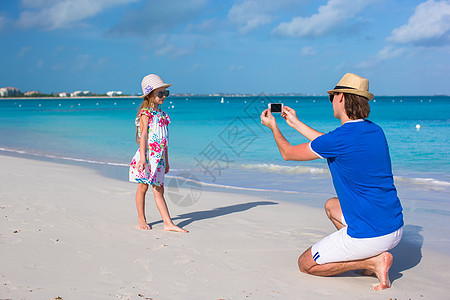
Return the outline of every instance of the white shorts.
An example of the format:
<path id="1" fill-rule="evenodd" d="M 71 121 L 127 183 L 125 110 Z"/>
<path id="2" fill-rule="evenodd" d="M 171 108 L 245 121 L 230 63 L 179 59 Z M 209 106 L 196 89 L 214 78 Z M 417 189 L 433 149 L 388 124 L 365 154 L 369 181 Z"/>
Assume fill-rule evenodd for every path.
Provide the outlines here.
<path id="1" fill-rule="evenodd" d="M 347 233 L 347 226 L 327 236 L 315 244 L 311 248 L 311 253 L 316 263 L 321 264 L 336 262 L 359 260 L 375 256 L 381 253 L 389 250 L 395 247 L 400 242 L 403 232 L 403 227 L 392 233 L 383 236 L 371 238 L 352 238 Z M 347 225 L 342 215 L 341 221 L 345 225 Z"/>

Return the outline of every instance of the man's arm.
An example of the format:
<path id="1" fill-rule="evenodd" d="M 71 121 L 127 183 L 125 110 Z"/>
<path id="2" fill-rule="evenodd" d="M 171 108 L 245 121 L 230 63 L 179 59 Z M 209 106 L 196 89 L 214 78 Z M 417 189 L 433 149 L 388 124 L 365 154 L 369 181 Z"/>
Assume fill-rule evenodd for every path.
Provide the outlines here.
<path id="1" fill-rule="evenodd" d="M 282 116 L 286 121 L 288 125 L 295 129 L 309 140 L 311 141 L 318 137 L 319 136 L 323 135 L 324 133 L 318 131 L 310 127 L 299 120 L 296 114 L 295 110 L 287 106 L 284 106 Z"/>
<path id="2" fill-rule="evenodd" d="M 272 129 L 275 140 L 279 150 L 284 160 L 305 161 L 313 160 L 319 158 L 315 153 L 311 151 L 309 143 L 304 143 L 294 146 L 289 143 L 283 135 L 278 127 Z"/>
<path id="3" fill-rule="evenodd" d="M 261 123 L 271 129 L 273 133 L 275 140 L 282 157 L 286 160 L 305 161 L 317 159 L 319 158 L 316 154 L 312 152 L 309 146 L 309 143 L 305 143 L 294 146 L 289 143 L 283 135 L 277 125 L 275 119 L 269 110 L 265 110 L 261 115 Z"/>

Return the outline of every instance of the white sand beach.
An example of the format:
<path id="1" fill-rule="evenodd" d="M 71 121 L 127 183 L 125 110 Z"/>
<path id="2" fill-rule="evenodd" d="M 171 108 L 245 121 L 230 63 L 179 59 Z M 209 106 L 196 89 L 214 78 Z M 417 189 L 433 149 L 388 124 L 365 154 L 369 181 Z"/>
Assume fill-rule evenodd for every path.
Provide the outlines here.
<path id="1" fill-rule="evenodd" d="M 147 200 L 147 217 L 153 228 L 150 232 L 137 229 L 137 219 L 134 199 L 136 184 L 108 178 L 91 169 L 67 164 L 0 155 L 0 299 L 323 299 L 332 297 L 336 299 L 448 299 L 448 283 L 450 279 L 450 257 L 416 242 L 422 238 L 415 225 L 406 218 L 404 240 L 393 250 L 394 262 L 390 273 L 392 288 L 377 292 L 370 289 L 378 280 L 373 277 L 364 277 L 352 272 L 333 277 L 323 278 L 302 274 L 297 267 L 297 258 L 309 246 L 335 229 L 322 210 L 287 202 L 271 200 L 262 193 L 258 196 L 233 193 L 203 191 L 200 200 L 192 206 L 180 207 L 167 200 L 170 211 L 175 223 L 189 230 L 187 234 L 164 232 L 160 216 L 150 194 Z"/>

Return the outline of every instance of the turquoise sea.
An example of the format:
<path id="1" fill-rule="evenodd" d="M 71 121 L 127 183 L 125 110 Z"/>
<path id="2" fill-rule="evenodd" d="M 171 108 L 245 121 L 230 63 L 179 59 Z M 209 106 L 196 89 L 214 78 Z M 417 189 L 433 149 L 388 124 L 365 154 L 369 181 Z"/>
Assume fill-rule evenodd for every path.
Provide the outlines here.
<path id="1" fill-rule="evenodd" d="M 282 102 L 295 109 L 300 119 L 317 130 L 327 132 L 339 126 L 340 122 L 333 117 L 332 107 L 327 97 L 275 97 L 261 95 L 252 97 L 168 97 L 162 108 L 171 116 L 169 154 L 171 170 L 166 177 L 166 185 L 171 187 L 166 194 L 169 204 L 181 206 L 187 211 L 196 211 L 196 201 L 210 201 L 201 194 L 203 190 L 228 191 L 234 198 L 244 194 L 280 201 L 290 201 L 319 208 L 331 197 L 335 195 L 326 161 L 318 160 L 307 162 L 286 162 L 281 157 L 269 129 L 260 124 L 259 115 L 269 102 Z M 99 172 L 99 176 L 107 176 L 124 181 L 128 181 L 128 165 L 136 150 L 134 119 L 140 102 L 140 98 L 103 98 L 81 99 L 24 99 L 0 100 L 0 154 L 80 165 L 93 168 Z M 386 97 L 375 97 L 371 104 L 372 109 L 369 119 L 383 127 L 389 143 L 395 183 L 404 209 L 405 231 L 402 241 L 409 251 L 417 251 L 419 258 L 422 245 L 450 255 L 450 209 L 450 96 L 420 97 Z M 307 142 L 305 138 L 289 127 L 281 117 L 277 116 L 280 128 L 292 144 Z M 133 205 L 134 199 L 123 199 Z M 25 183 L 34 178 L 24 178 Z M 188 189 L 178 190 L 179 185 Z M 130 182 L 130 189 L 136 188 Z"/>
<path id="2" fill-rule="evenodd" d="M 247 191 L 265 191 L 286 192 L 284 197 L 291 198 L 297 193 L 334 195 L 326 161 L 320 160 L 309 162 L 286 162 L 280 156 L 270 131 L 260 124 L 259 115 L 269 102 L 281 102 L 295 109 L 300 119 L 317 130 L 327 132 L 339 126 L 339 121 L 333 117 L 333 111 L 327 97 L 304 96 L 300 97 L 275 97 L 262 95 L 249 97 L 168 97 L 162 108 L 171 116 L 169 149 L 171 170 L 170 176 L 188 177 L 202 183 L 204 187 L 225 187 Z M 140 98 L 57 98 L 53 99 L 12 99 L 0 101 L 0 154 L 23 155 L 39 159 L 49 159 L 83 164 L 102 170 L 103 174 L 127 181 L 128 163 L 136 150 L 134 118 L 140 103 Z M 450 194 L 450 158 L 449 154 L 450 128 L 450 97 L 444 96 L 402 97 L 386 96 L 375 98 L 371 103 L 370 120 L 380 125 L 384 130 L 389 143 L 395 180 L 401 196 L 434 202 L 448 202 Z M 283 119 L 278 116 L 279 125 L 290 142 L 294 144 L 306 142 L 305 138 L 286 125 Z M 115 168 L 105 169 L 107 165 Z"/>

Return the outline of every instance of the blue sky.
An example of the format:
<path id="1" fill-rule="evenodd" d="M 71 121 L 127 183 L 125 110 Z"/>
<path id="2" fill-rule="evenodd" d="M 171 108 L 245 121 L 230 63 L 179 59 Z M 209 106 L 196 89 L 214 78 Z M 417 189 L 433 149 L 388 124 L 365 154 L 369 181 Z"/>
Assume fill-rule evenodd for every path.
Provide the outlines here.
<path id="1" fill-rule="evenodd" d="M 81 90 L 103 93 L 110 90 L 118 90 L 132 94 L 140 93 L 141 78 L 150 73 L 158 74 L 167 82 L 172 83 L 171 92 L 204 93 L 274 93 L 293 92 L 321 95 L 334 86 L 344 73 L 351 72 L 369 78 L 371 91 L 376 95 L 421 95 L 450 94 L 450 1 L 380 0 L 249 0 L 235 1 L 191 0 L 21 0 L 0 0 L 0 55 L 2 63 L 0 74 L 0 87 L 10 86 L 19 88 L 23 92 L 35 89 L 45 93 Z"/>

